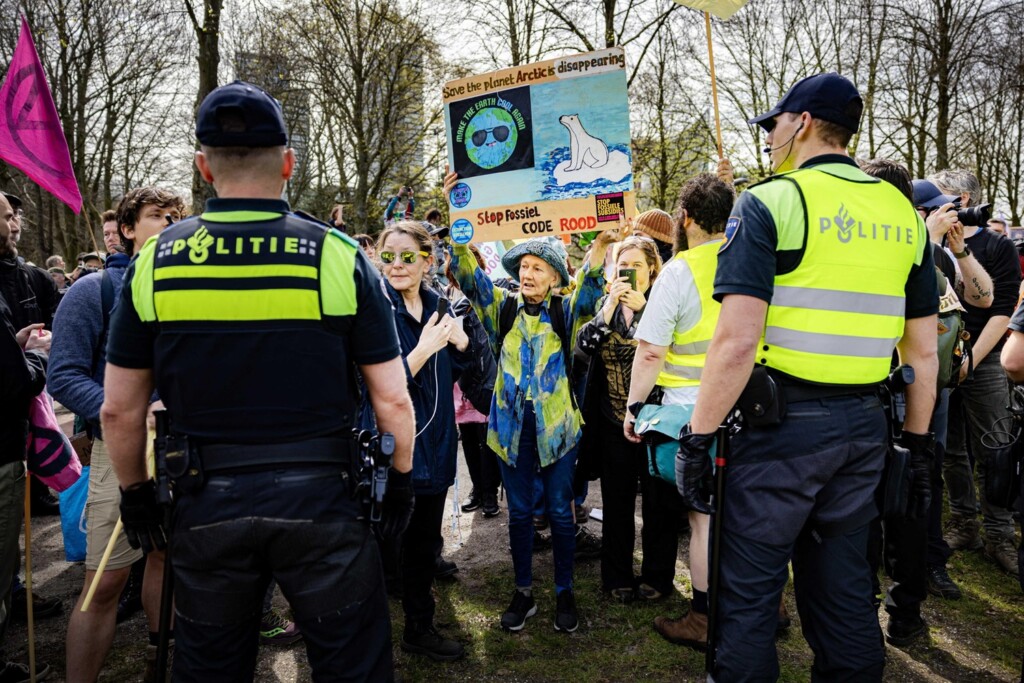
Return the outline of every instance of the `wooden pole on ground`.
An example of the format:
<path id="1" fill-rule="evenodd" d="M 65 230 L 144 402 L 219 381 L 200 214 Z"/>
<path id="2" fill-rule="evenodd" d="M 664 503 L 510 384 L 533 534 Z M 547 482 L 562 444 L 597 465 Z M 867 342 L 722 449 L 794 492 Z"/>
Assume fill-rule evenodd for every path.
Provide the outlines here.
<path id="1" fill-rule="evenodd" d="M 713 52 L 711 24 L 710 14 L 706 11 L 704 12 L 711 82 L 713 99 L 714 114 L 716 133 L 717 149 L 719 161 L 724 158 L 720 118 L 719 101 L 717 87 L 717 82 Z"/>
<path id="2" fill-rule="evenodd" d="M 33 586 L 31 556 L 31 498 L 30 475 L 26 470 L 25 485 L 24 512 L 25 532 L 25 555 L 26 577 L 25 583 L 28 625 L 28 648 L 30 679 L 31 683 L 35 683 L 36 677 L 33 595 Z"/>

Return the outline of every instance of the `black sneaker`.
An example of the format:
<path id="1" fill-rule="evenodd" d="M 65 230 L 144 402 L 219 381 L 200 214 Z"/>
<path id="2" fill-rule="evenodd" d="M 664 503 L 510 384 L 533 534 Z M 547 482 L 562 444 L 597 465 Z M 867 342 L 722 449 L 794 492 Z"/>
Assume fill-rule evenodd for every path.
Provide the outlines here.
<path id="1" fill-rule="evenodd" d="M 464 646 L 457 641 L 443 637 L 432 624 L 424 629 L 406 629 L 400 645 L 402 650 L 414 654 L 425 656 L 435 661 L 454 661 L 463 657 L 465 653 Z"/>
<path id="2" fill-rule="evenodd" d="M 554 627 L 556 631 L 571 633 L 577 630 L 579 623 L 578 614 L 572 589 L 562 590 L 557 596 L 556 615 L 554 622 Z"/>
<path id="3" fill-rule="evenodd" d="M 53 618 L 63 613 L 63 605 L 59 599 L 45 597 L 33 592 L 33 619 L 38 620 Z M 10 616 L 12 620 L 19 622 L 27 622 L 28 617 L 27 600 L 27 592 L 23 586 L 12 591 Z"/>
<path id="4" fill-rule="evenodd" d="M 0 668 L 0 683 L 27 683 L 31 680 L 29 667 L 24 664 L 12 662 L 8 662 Z M 36 681 L 41 681 L 47 678 L 50 672 L 50 668 L 48 664 L 36 662 Z"/>
<path id="5" fill-rule="evenodd" d="M 602 540 L 586 531 L 582 526 L 577 526 L 575 542 L 575 558 L 579 560 L 600 558 L 602 545 Z"/>
<path id="6" fill-rule="evenodd" d="M 892 645 L 902 647 L 910 644 L 923 635 L 927 633 L 927 625 L 919 615 L 913 617 L 901 618 L 890 615 L 885 638 Z"/>
<path id="7" fill-rule="evenodd" d="M 527 595 L 517 589 L 514 591 L 512 600 L 508 608 L 502 616 L 500 622 L 501 628 L 506 631 L 515 632 L 522 630 L 528 618 L 534 616 L 537 612 L 537 607 L 534 599 L 531 595 Z"/>
<path id="8" fill-rule="evenodd" d="M 478 509 L 482 506 L 482 501 L 473 490 L 461 506 L 461 510 L 466 513 L 472 512 Z"/>
<path id="9" fill-rule="evenodd" d="M 960 589 L 957 585 L 950 577 L 945 567 L 928 567 L 928 591 L 933 595 L 949 600 L 958 600 L 962 598 L 962 594 Z"/>
<path id="10" fill-rule="evenodd" d="M 30 477 L 31 497 L 30 507 L 32 516 L 59 516 L 60 512 L 59 501 L 51 492 L 48 487 L 34 477 Z"/>
<path id="11" fill-rule="evenodd" d="M 484 496 L 482 504 L 482 510 L 484 518 L 492 518 L 500 514 L 500 509 L 497 500 L 496 494 L 490 494 Z"/>
<path id="12" fill-rule="evenodd" d="M 116 623 L 120 624 L 131 617 L 142 609 L 141 595 L 146 559 L 142 558 L 132 565 L 127 582 L 121 594 L 117 608 Z"/>
<path id="13" fill-rule="evenodd" d="M 452 561 L 446 560 L 439 555 L 435 563 L 434 578 L 437 579 L 445 579 L 454 576 L 459 570 L 459 569 L 456 563 Z"/>

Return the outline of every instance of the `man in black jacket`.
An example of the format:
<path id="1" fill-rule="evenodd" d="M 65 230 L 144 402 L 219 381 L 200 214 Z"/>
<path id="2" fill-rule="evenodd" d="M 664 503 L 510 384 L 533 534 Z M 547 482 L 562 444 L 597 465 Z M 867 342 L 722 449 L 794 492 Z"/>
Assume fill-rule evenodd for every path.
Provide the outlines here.
<path id="1" fill-rule="evenodd" d="M 26 263 L 24 259 L 18 255 L 16 246 L 21 238 L 22 231 L 21 200 L 14 195 L 2 193 L 12 211 L 12 217 L 8 225 L 11 250 L 0 248 L 0 294 L 6 299 L 10 312 L 12 326 L 19 331 L 28 326 L 41 323 L 48 330 L 52 329 L 52 322 L 60 297 L 56 284 L 46 270 Z M 32 484 L 32 509 L 34 514 L 51 515 L 59 514 L 58 500 L 39 482 L 35 480 Z M 49 617 L 59 613 L 59 605 L 50 604 L 46 612 Z M 37 605 L 36 617 L 40 616 Z"/>
<path id="2" fill-rule="evenodd" d="M 28 427 L 28 408 L 30 400 L 43 390 L 50 336 L 40 324 L 17 328 L 12 324 L 12 311 L 4 296 L 0 295 L 0 403 L 0 593 L 3 597 L 0 607 L 0 645 L 7 624 L 10 607 L 10 588 L 15 573 L 20 565 L 19 538 L 23 515 L 25 476 L 24 460 Z M 14 212 L 6 198 L 0 196 L 0 261 L 18 257 L 10 225 Z M 7 663 L 0 666 L 0 679 L 17 679 L 17 673 L 28 679 L 28 669 L 21 664 Z M 50 672 L 47 665 L 37 664 L 36 681 L 43 678 Z"/>

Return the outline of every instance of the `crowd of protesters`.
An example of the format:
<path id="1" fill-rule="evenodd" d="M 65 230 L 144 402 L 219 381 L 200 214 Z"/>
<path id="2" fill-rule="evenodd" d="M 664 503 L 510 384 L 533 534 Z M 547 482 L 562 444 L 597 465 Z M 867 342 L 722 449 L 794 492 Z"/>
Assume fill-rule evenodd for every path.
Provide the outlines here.
<path id="1" fill-rule="evenodd" d="M 501 259 L 509 278 L 499 280 L 489 275 L 475 246 L 451 244 L 436 208 L 415 221 L 413 190 L 404 186 L 388 204 L 380 236 L 353 235 L 380 272 L 382 288 L 391 304 L 417 423 L 413 469 L 415 512 L 402 539 L 385 558 L 389 592 L 402 602 L 405 620 L 401 649 L 443 662 L 464 657 L 465 645 L 442 634 L 435 626 L 432 581 L 457 569 L 441 557 L 443 507 L 455 479 L 458 442 L 462 445 L 473 487 L 460 509 L 490 518 L 500 516 L 499 489 L 505 496 L 513 591 L 498 626 L 517 632 L 543 607 L 535 600 L 532 555 L 542 543 L 552 548 L 556 605 L 547 608 L 556 631 L 574 632 L 580 623 L 572 574 L 583 544 L 596 542 L 580 532 L 587 479 L 599 479 L 602 505 L 601 584 L 609 599 L 622 602 L 663 600 L 676 590 L 679 540 L 688 523 L 691 609 L 680 618 L 659 617 L 654 628 L 667 640 L 701 649 L 708 643 L 708 514 L 685 506 L 675 488 L 650 472 L 647 447 L 629 430 L 633 402 L 694 403 L 697 385 L 659 381 L 682 333 L 701 325 L 701 309 L 691 261 L 675 256 L 720 247 L 735 198 L 731 165 L 723 160 L 716 174 L 701 174 L 684 184 L 675 206 L 650 209 L 612 229 L 584 238 L 583 258 L 574 263 L 560 240 L 534 240 L 512 247 Z M 92 443 L 85 583 L 67 633 L 67 680 L 95 681 L 111 646 L 116 623 L 143 607 L 150 628 L 146 679 L 153 679 L 162 552 L 144 554 L 120 538 L 87 614 L 79 610 L 117 518 L 117 483 L 107 458 L 98 417 L 104 394 L 105 334 L 125 269 L 142 243 L 185 215 L 184 199 L 166 190 L 139 187 L 101 216 L 103 251 L 77 254 L 72 271 L 62 255 L 52 255 L 40 269 L 18 256 L 22 202 L 11 194 L 0 198 L 0 307 L 5 323 L 0 501 L 0 587 L 5 598 L 0 623 L 24 614 L 26 598 L 18 580 L 20 514 L 27 401 L 45 389 L 74 414 Z M 914 182 L 904 168 L 881 159 L 861 163 L 866 172 L 896 185 L 919 211 L 929 230 L 945 310 L 958 312 L 973 350 L 940 389 L 932 427 L 938 443 L 931 510 L 921 525 L 921 556 L 897 562 L 891 545 L 871 547 L 896 582 L 887 601 L 890 643 L 903 646 L 925 633 L 919 605 L 928 596 L 959 601 L 965 578 L 950 573 L 946 562 L 953 552 L 980 551 L 1003 572 L 1020 576 L 1019 518 L 1006 501 L 991 501 L 984 487 L 1013 445 L 1001 438 L 1020 404 L 1009 377 L 1022 379 L 1021 312 L 1021 263 L 1004 219 L 966 226 L 956 211 L 981 204 L 981 184 L 969 171 L 944 170 Z M 261 637 L 266 643 L 290 643 L 302 637 L 297 626 L 269 607 L 273 585 L 262 607 Z M 33 512 L 57 512 L 52 493 L 33 482 Z M 636 496 L 641 496 L 641 563 L 634 567 Z M 34 595 L 36 617 L 56 616 L 62 605 Z M 24 664 L 7 663 L 0 680 L 27 680 Z M 339 206 L 327 223 L 349 233 Z M 779 629 L 790 625 L 784 606 L 779 605 Z M 365 404 L 362 423 L 373 426 L 372 410 Z M 941 509 L 948 499 L 950 513 L 943 526 Z M 49 669 L 39 664 L 38 681 Z"/>

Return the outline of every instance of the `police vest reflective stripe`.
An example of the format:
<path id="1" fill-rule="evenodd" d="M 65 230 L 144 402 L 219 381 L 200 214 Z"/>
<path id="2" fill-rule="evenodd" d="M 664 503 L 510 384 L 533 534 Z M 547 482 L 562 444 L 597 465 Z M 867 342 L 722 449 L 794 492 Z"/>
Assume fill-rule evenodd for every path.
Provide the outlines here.
<path id="1" fill-rule="evenodd" d="M 720 242 L 716 240 L 679 253 L 673 258 L 686 262 L 692 273 L 701 304 L 701 317 L 697 324 L 685 332 L 674 332 L 672 344 L 667 353 L 664 366 L 658 377 L 657 385 L 672 388 L 699 385 L 708 350 L 719 316 L 721 306 L 712 296 Z"/>
<path id="2" fill-rule="evenodd" d="M 893 185 L 875 180 L 854 168 L 837 164 L 798 170 L 750 189 L 767 207 L 775 220 L 780 250 L 804 247 L 802 259 L 793 271 L 777 275 L 757 358 L 758 362 L 801 379 L 823 384 L 858 385 L 878 383 L 887 376 L 894 347 L 904 332 L 905 287 L 911 267 L 920 262 L 927 243 L 925 229 L 913 207 Z M 804 219 L 793 220 L 799 210 Z"/>
<path id="3" fill-rule="evenodd" d="M 150 239 L 139 254 L 132 283 L 132 299 L 142 321 L 172 324 L 201 321 L 222 323 L 229 327 L 257 321 L 320 321 L 323 316 L 353 315 L 357 309 L 354 278 L 357 244 L 345 235 L 288 214 L 242 211 L 204 214 L 177 224 Z"/>

